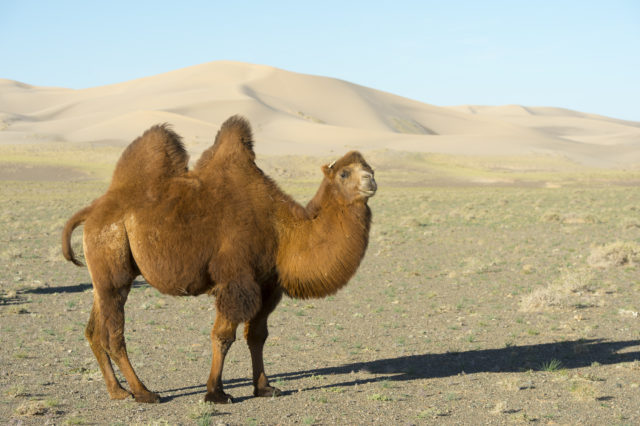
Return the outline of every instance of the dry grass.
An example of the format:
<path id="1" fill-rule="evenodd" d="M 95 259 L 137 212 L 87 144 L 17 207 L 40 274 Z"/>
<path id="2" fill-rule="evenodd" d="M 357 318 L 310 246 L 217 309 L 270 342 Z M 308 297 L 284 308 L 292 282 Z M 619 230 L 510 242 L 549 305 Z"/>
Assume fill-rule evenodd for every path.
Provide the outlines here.
<path id="1" fill-rule="evenodd" d="M 628 242 L 619 241 L 602 246 L 598 246 L 593 248 L 589 257 L 588 260 L 589 265 L 595 268 L 607 268 L 615 266 L 620 266 L 627 265 L 633 267 L 640 261 L 640 244 L 633 242 Z"/>
<path id="2" fill-rule="evenodd" d="M 44 401 L 38 400 L 33 401 L 28 401 L 20 405 L 16 410 L 16 414 L 23 416 L 36 416 L 43 415 L 47 413 L 49 409 L 49 405 Z"/>
<path id="3" fill-rule="evenodd" d="M 592 282 L 594 274 L 590 270 L 584 269 L 578 269 L 574 270 L 564 270 L 558 278 L 546 287 L 537 289 L 522 298 L 520 304 L 520 310 L 524 312 L 533 312 L 542 311 L 549 308 L 556 307 L 562 308 L 579 304 L 584 304 L 585 296 L 593 293 Z"/>

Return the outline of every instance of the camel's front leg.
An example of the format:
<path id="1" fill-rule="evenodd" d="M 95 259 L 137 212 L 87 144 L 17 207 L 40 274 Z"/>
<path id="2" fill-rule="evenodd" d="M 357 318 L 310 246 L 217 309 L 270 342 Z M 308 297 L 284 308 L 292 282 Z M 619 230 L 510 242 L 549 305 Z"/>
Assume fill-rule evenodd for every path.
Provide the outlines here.
<path id="1" fill-rule="evenodd" d="M 234 323 L 224 318 L 222 314 L 218 313 L 215 320 L 211 335 L 212 343 L 212 362 L 210 374 L 207 384 L 207 392 L 205 396 L 205 401 L 217 403 L 228 403 L 232 402 L 231 396 L 223 391 L 222 378 L 222 372 L 225 357 L 229 348 L 235 340 L 236 336 L 237 323 Z"/>
<path id="2" fill-rule="evenodd" d="M 246 323 L 244 332 L 250 351 L 252 361 L 254 396 L 265 397 L 279 396 L 283 393 L 277 388 L 270 386 L 269 382 L 264 370 L 263 352 L 264 344 L 268 336 L 267 320 L 269 315 L 280 301 L 283 292 L 274 286 L 273 287 L 265 286 L 263 289 L 263 300 L 262 307 L 255 318 Z"/>

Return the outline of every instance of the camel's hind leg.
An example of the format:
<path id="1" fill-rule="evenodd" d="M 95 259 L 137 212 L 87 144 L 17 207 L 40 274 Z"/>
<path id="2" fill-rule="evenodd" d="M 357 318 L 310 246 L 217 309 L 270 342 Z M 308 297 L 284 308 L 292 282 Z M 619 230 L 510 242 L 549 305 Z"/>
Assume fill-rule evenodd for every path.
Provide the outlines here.
<path id="1" fill-rule="evenodd" d="M 277 388 L 270 386 L 269 382 L 264 370 L 263 352 L 264 344 L 268 336 L 267 320 L 269 315 L 275 308 L 279 302 L 282 296 L 282 290 L 274 286 L 265 286 L 262 291 L 263 301 L 261 309 L 256 316 L 245 324 L 244 334 L 249 347 L 252 361 L 252 365 L 254 392 L 254 396 L 267 397 L 277 396 L 281 395 L 281 391 Z"/>
<path id="2" fill-rule="evenodd" d="M 124 315 L 124 306 L 131 284 L 128 284 L 126 287 L 116 290 L 99 291 L 95 290 L 97 294 L 98 312 L 99 321 L 97 322 L 101 327 L 97 337 L 103 349 L 116 364 L 124 376 L 131 389 L 134 397 L 137 402 L 145 402 L 152 403 L 159 402 L 159 395 L 148 390 L 138 377 L 131 364 L 127 353 L 124 335 L 124 328 L 125 324 Z M 108 382 L 107 375 L 104 379 Z M 100 357 L 98 361 L 100 364 Z"/>
<path id="3" fill-rule="evenodd" d="M 118 383 L 109 360 L 114 361 L 124 376 L 129 385 L 135 399 L 139 402 L 159 402 L 159 396 L 146 388 L 134 371 L 127 354 L 124 335 L 125 320 L 124 315 L 124 307 L 133 280 L 137 274 L 133 265 L 126 233 L 123 226 L 115 224 L 106 229 L 102 228 L 94 229 L 88 222 L 85 226 L 84 239 L 85 255 L 94 286 L 94 302 L 91 317 L 86 331 L 86 335 L 102 371 L 111 398 L 124 398 L 126 392 Z"/>
<path id="4" fill-rule="evenodd" d="M 133 395 L 121 386 L 114 373 L 110 358 L 100 342 L 96 330 L 96 314 L 97 304 L 94 304 L 91 313 L 90 318 L 85 331 L 85 335 L 97 360 L 105 381 L 111 399 L 124 399 Z"/>

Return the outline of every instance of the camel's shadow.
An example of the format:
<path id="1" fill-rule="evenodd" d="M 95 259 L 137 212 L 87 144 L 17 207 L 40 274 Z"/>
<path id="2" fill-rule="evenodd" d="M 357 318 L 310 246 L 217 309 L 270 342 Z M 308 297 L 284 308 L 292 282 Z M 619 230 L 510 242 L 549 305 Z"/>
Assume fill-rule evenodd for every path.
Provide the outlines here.
<path id="1" fill-rule="evenodd" d="M 92 289 L 93 285 L 90 283 L 83 283 L 81 284 L 67 286 L 45 287 L 40 287 L 31 289 L 23 290 L 19 293 L 42 294 L 70 293 L 81 293 Z M 150 285 L 145 282 L 147 281 L 139 280 L 135 280 L 132 284 L 132 288 L 136 288 L 148 286 Z"/>
<path id="2" fill-rule="evenodd" d="M 322 381 L 317 385 L 301 388 L 304 391 L 326 388 L 344 387 L 381 381 L 403 381 L 454 376 L 459 374 L 515 372 L 544 369 L 546 364 L 554 359 L 561 362 L 561 368 L 570 369 L 585 367 L 598 363 L 603 365 L 629 362 L 640 359 L 640 347 L 633 351 L 628 350 L 635 346 L 640 346 L 640 340 L 618 341 L 608 341 L 601 339 L 590 339 L 521 346 L 513 346 L 497 349 L 474 350 L 462 352 L 452 352 L 441 354 L 410 355 L 364 362 L 349 363 L 338 366 L 275 374 L 270 376 L 272 382 L 296 380 L 314 376 L 347 376 L 346 380 L 334 380 Z M 205 391 L 205 386 L 192 386 L 187 388 L 168 390 L 161 393 L 174 393 L 162 399 L 168 400 Z M 250 385 L 250 380 L 244 379 L 225 380 L 225 388 L 231 388 Z M 352 372 L 367 372 L 373 376 L 369 378 L 349 378 Z M 239 403 L 249 397 L 234 398 Z M 284 391 L 285 396 L 292 391 Z"/>
<path id="3" fill-rule="evenodd" d="M 30 303 L 29 299 L 23 295 L 29 294 L 48 295 L 67 293 L 83 293 L 93 288 L 92 283 L 84 283 L 80 284 L 67 286 L 46 286 L 19 290 L 11 297 L 0 295 L 0 306 L 7 305 L 21 305 Z M 137 280 L 132 283 L 132 288 L 136 288 L 149 286 L 145 281 Z"/>
<path id="4" fill-rule="evenodd" d="M 634 346 L 640 346 L 640 340 L 620 341 L 613 342 L 600 339 L 568 341 L 522 346 L 513 346 L 497 349 L 474 350 L 463 352 L 453 352 L 437 354 L 411 355 L 365 362 L 360 362 L 338 366 L 288 373 L 276 374 L 271 377 L 290 380 L 313 376 L 328 375 L 344 375 L 353 372 L 364 371 L 374 375 L 374 378 L 349 380 L 344 382 L 309 387 L 302 390 L 309 390 L 327 387 L 346 386 L 385 380 L 394 381 L 403 381 L 454 376 L 460 374 L 468 374 L 488 372 L 518 372 L 544 369 L 544 365 L 555 359 L 561 362 L 561 368 L 570 369 L 585 367 L 597 363 L 605 365 L 633 361 L 640 358 L 640 350 L 619 352 Z"/>

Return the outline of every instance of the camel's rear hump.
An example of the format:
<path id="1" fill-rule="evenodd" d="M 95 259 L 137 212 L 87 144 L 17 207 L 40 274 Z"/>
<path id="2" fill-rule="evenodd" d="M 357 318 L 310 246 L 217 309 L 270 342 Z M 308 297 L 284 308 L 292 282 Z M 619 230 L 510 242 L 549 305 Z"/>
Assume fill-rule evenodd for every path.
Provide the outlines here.
<path id="1" fill-rule="evenodd" d="M 111 188 L 153 184 L 158 181 L 187 173 L 189 158 L 181 138 L 166 124 L 153 126 L 128 146 L 121 156 L 114 171 Z"/>

